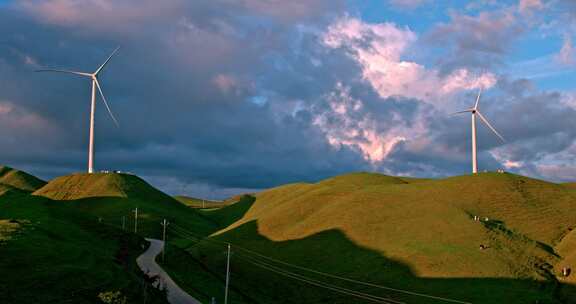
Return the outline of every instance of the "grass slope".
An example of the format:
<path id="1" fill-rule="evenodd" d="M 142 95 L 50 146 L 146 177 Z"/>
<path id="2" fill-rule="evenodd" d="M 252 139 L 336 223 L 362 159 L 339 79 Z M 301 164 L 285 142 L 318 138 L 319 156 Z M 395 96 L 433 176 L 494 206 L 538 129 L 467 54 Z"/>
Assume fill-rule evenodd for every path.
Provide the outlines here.
<path id="1" fill-rule="evenodd" d="M 5 192 L 6 188 L 11 187 L 26 191 L 32 192 L 40 188 L 46 184 L 46 182 L 31 175 L 22 171 L 17 170 L 6 166 L 0 166 L 0 193 Z"/>
<path id="2" fill-rule="evenodd" d="M 189 207 L 194 208 L 206 208 L 204 209 L 221 208 L 229 205 L 231 204 L 223 201 L 216 201 L 208 200 L 197 198 L 186 196 L 175 196 L 174 198 L 181 203 Z"/>
<path id="3" fill-rule="evenodd" d="M 34 195 L 46 197 L 56 201 L 64 201 L 77 210 L 90 215 L 104 223 L 121 227 L 123 219 L 127 229 L 133 231 L 135 222 L 133 211 L 138 207 L 139 213 L 137 230 L 142 236 L 151 237 L 161 237 L 161 229 L 160 222 L 164 219 L 178 224 L 203 234 L 207 234 L 217 229 L 218 225 L 195 210 L 187 207 L 180 203 L 170 196 L 156 189 L 140 178 L 134 175 L 110 173 L 98 173 L 94 174 L 75 174 L 56 178 L 40 189 L 34 192 Z"/>
<path id="4" fill-rule="evenodd" d="M 20 191 L 10 191 L 0 196 L 0 269 L 2 273 L 0 277 L 0 303 L 103 303 L 97 298 L 100 292 L 120 290 L 130 303 L 140 303 L 144 301 L 142 280 L 143 276 L 135 264 L 135 258 L 140 254 L 145 243 L 141 238 L 123 232 L 115 228 L 100 224 L 91 217 L 62 204 L 56 204 L 49 199 L 30 195 Z M 147 303 L 166 303 L 164 296 L 148 287 Z"/>
<path id="5" fill-rule="evenodd" d="M 34 195 L 44 196 L 56 200 L 73 200 L 91 197 L 124 197 L 137 198 L 149 200 L 168 201 L 173 201 L 172 198 L 151 186 L 146 182 L 137 176 L 128 174 L 106 173 L 95 173 L 91 174 L 85 173 L 79 173 L 70 175 L 58 177 L 51 181 L 43 187 L 34 192 Z"/>
<path id="6" fill-rule="evenodd" d="M 144 246 L 143 237 L 161 238 L 161 221 L 166 218 L 170 222 L 205 235 L 213 232 L 219 227 L 215 222 L 178 202 L 171 197 L 154 188 L 138 177 L 124 174 L 75 174 L 55 179 L 31 194 L 8 186 L 0 199 L 0 270 L 11 275 L 0 276 L 0 303 L 102 303 L 96 298 L 99 292 L 121 290 L 128 298 L 128 303 L 166 303 L 162 295 L 148 290 L 147 300 L 143 299 L 142 279 L 134 261 Z M 138 236 L 132 233 L 135 222 L 133 211 L 138 208 Z M 124 219 L 125 231 L 121 228 Z"/>
<path id="7" fill-rule="evenodd" d="M 572 288 L 557 283 L 557 267 L 573 250 L 562 251 L 554 249 L 576 225 L 576 193 L 566 186 L 509 174 L 487 173 L 436 180 L 415 180 L 365 173 L 356 173 L 337 177 L 314 184 L 290 184 L 259 193 L 255 202 L 239 220 L 215 234 L 214 238 L 230 242 L 296 264 L 327 272 L 395 287 L 480 303 L 559 303 Z M 236 271 L 235 288 L 251 294 L 236 297 L 241 304 L 245 296 L 258 303 L 297 303 L 294 298 L 306 303 L 367 303 L 306 286 L 286 285 L 286 279 L 265 271 L 255 271 L 253 266 L 238 257 Z M 215 248 L 206 241 L 196 245 L 182 241 L 178 245 L 197 266 L 222 271 L 222 248 Z M 391 294 L 397 299 L 412 303 L 443 303 L 397 294 Z M 222 279 L 219 275 L 214 275 L 214 285 Z M 489 220 L 473 221 L 475 215 Z M 173 272 L 180 272 L 174 265 L 170 265 Z M 479 250 L 480 245 L 488 246 L 486 250 Z"/>

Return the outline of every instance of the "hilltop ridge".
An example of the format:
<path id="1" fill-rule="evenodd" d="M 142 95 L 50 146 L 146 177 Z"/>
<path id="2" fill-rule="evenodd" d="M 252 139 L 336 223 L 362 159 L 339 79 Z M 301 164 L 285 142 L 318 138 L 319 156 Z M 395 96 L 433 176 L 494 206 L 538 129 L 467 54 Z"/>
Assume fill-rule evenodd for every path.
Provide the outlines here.
<path id="1" fill-rule="evenodd" d="M 415 179 L 360 172 L 333 177 L 316 183 L 294 183 L 266 190 L 256 194 L 256 200 L 239 213 L 229 226 L 213 234 L 214 238 L 269 255 L 281 260 L 317 270 L 410 290 L 420 291 L 478 303 L 532 303 L 537 300 L 547 302 L 559 294 L 552 288 L 542 292 L 546 287 L 535 288 L 531 282 L 541 282 L 542 286 L 554 286 L 563 263 L 576 262 L 571 230 L 576 228 L 576 192 L 566 185 L 553 183 L 508 173 L 484 173 L 437 179 Z M 504 285 L 500 286 L 497 281 L 509 280 L 517 285 L 512 291 Z M 200 249 L 200 256 L 212 256 L 209 244 Z M 281 291 L 288 298 L 297 296 L 287 291 Z M 461 278 L 479 280 L 476 285 Z M 268 284 L 265 277 L 255 284 Z M 309 292 L 306 297 L 311 300 L 315 295 Z M 208 264 L 216 267 L 216 260 Z M 410 303 L 416 299 L 405 299 Z"/>
<path id="2" fill-rule="evenodd" d="M 44 186 L 33 193 L 34 195 L 47 197 L 54 200 L 75 200 L 94 197 L 110 197 L 133 198 L 139 198 L 149 200 L 167 200 L 174 201 L 174 199 L 153 187 L 141 178 L 134 175 L 118 173 L 77 173 L 69 175 L 58 177 L 50 181 Z"/>
<path id="3" fill-rule="evenodd" d="M 0 191 L 5 191 L 8 189 L 17 189 L 25 191 L 32 192 L 40 188 L 46 184 L 46 182 L 34 176 L 22 171 L 14 169 L 10 167 L 0 165 Z"/>

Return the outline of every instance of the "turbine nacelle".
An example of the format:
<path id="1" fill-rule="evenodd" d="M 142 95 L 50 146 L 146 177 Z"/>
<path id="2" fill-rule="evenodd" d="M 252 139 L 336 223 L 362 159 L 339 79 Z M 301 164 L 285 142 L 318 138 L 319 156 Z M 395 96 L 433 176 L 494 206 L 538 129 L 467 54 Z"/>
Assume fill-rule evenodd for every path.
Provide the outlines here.
<path id="1" fill-rule="evenodd" d="M 505 142 L 505 140 L 503 136 L 499 134 L 499 132 L 495 129 L 481 112 L 480 113 L 479 106 L 479 102 L 482 91 L 482 87 L 478 93 L 474 107 L 469 109 L 453 113 L 452 115 L 466 113 L 470 113 L 474 116 L 478 115 L 478 116 L 487 127 L 503 142 Z"/>

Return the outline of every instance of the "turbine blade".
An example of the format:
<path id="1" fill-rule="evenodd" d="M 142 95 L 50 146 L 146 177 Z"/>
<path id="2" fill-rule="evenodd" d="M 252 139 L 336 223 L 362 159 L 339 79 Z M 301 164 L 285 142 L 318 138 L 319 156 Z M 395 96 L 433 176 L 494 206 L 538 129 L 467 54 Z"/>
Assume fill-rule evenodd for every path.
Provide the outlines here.
<path id="1" fill-rule="evenodd" d="M 94 73 L 94 75 L 97 75 L 105 66 L 109 61 L 116 53 L 120 48 L 119 45 L 111 54 L 106 60 Z"/>
<path id="2" fill-rule="evenodd" d="M 117 121 L 110 108 L 104 95 L 100 85 L 97 79 L 95 79 L 95 82 L 99 92 L 102 98 L 102 100 L 105 105 L 110 116 L 116 125 L 118 128 L 119 126 L 118 121 Z"/>
<path id="3" fill-rule="evenodd" d="M 57 69 L 38 69 L 40 70 L 36 70 L 36 72 L 56 72 L 73 74 L 81 76 L 90 77 L 92 77 L 92 75 L 88 73 L 73 71 L 69 70 Z"/>
<path id="4" fill-rule="evenodd" d="M 477 97 L 475 104 L 473 109 L 477 109 L 478 107 L 479 102 L 482 92 L 482 87 L 480 87 Z"/>
<path id="5" fill-rule="evenodd" d="M 465 110 L 452 113 L 449 115 L 455 115 L 464 113 L 468 113 L 473 111 L 473 109 L 467 109 L 469 110 Z"/>
<path id="6" fill-rule="evenodd" d="M 476 112 L 484 123 L 494 132 L 494 134 L 498 136 L 504 143 L 505 141 L 505 140 L 496 130 L 482 114 L 478 111 L 476 111 Z"/>

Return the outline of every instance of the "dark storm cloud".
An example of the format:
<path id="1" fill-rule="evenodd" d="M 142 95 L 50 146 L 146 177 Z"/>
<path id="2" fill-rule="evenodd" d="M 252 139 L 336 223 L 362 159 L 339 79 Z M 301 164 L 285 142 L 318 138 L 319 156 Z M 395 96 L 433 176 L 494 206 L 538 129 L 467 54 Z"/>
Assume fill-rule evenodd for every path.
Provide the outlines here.
<path id="1" fill-rule="evenodd" d="M 97 104 L 96 135 L 96 168 L 130 171 L 146 177 L 167 191 L 205 193 L 218 189 L 228 194 L 239 189 L 258 189 L 296 181 L 313 181 L 344 172 L 376 169 L 387 173 L 423 176 L 442 176 L 469 172 L 469 118 L 448 116 L 443 106 L 404 96 L 382 97 L 363 76 L 364 65 L 344 50 L 327 48 L 321 39 L 326 27 L 340 16 L 346 16 L 344 1 L 301 0 L 295 1 L 226 0 L 214 1 L 87 1 L 53 0 L 49 1 L 21 1 L 0 10 L 0 161 L 48 177 L 85 170 L 90 82 L 69 75 L 34 73 L 41 65 L 93 71 L 118 44 L 123 47 L 100 77 L 103 88 L 120 122 L 120 129 L 114 126 L 101 103 Z M 483 111 L 509 140 L 504 146 L 482 126 L 479 131 L 480 160 L 484 168 L 497 169 L 503 164 L 491 154 L 493 148 L 505 148 L 509 160 L 528 163 L 549 154 L 563 153 L 576 135 L 567 129 L 574 110 L 561 102 L 562 94 L 537 91 L 530 81 L 500 78 L 496 88 L 483 101 Z M 475 18 L 453 15 L 452 23 L 439 26 L 428 38 L 447 46 L 453 61 L 442 62 L 443 68 L 478 67 L 475 60 L 494 55 L 494 65 L 507 50 L 490 44 L 506 41 L 516 30 L 513 24 L 502 23 L 490 24 L 496 17 L 491 15 Z M 494 41 L 486 41 L 485 35 L 496 35 Z M 369 157 L 386 156 L 379 162 Z M 473 100 L 472 92 L 462 100 Z M 391 151 L 377 150 L 388 145 Z M 466 37 L 465 32 L 471 30 L 473 35 Z"/>
<path id="2" fill-rule="evenodd" d="M 101 168 L 117 168 L 151 176 L 173 176 L 185 181 L 212 184 L 228 187 L 261 188 L 293 181 L 312 180 L 365 167 L 365 161 L 355 152 L 345 148 L 334 150 L 311 124 L 311 119 L 305 110 L 289 113 L 284 106 L 295 99 L 304 100 L 317 97 L 332 88 L 333 79 L 321 80 L 322 76 L 332 73 L 325 68 L 320 72 L 310 67 L 309 54 L 320 55 L 313 44 L 312 33 L 292 30 L 297 23 L 312 28 L 325 22 L 343 6 L 337 1 L 298 1 L 274 3 L 249 0 L 240 2 L 218 1 L 211 4 L 180 1 L 163 2 L 151 1 L 138 2 L 139 10 L 133 11 L 134 3 L 123 3 L 110 9 L 112 2 L 70 1 L 24 2 L 0 11 L 0 35 L 6 39 L 0 50 L 1 101 L 14 106 L 8 115 L 22 115 L 28 111 L 41 122 L 19 131 L 14 124 L 5 128 L 15 139 L 0 153 L 6 162 L 28 167 L 37 166 L 50 177 L 46 163 L 52 164 L 58 175 L 62 167 L 80 170 L 84 167 L 89 94 L 89 82 L 67 75 L 32 73 L 39 66 L 54 66 L 87 71 L 94 70 L 118 43 L 123 48 L 103 73 L 101 83 L 122 126 L 116 129 L 98 103 L 96 128 L 97 165 Z M 292 75 L 281 66 L 283 60 L 296 70 Z M 264 104 L 251 103 L 253 97 L 267 98 Z M 325 83 L 310 91 L 310 82 Z M 52 128 L 51 135 L 40 132 Z"/>

